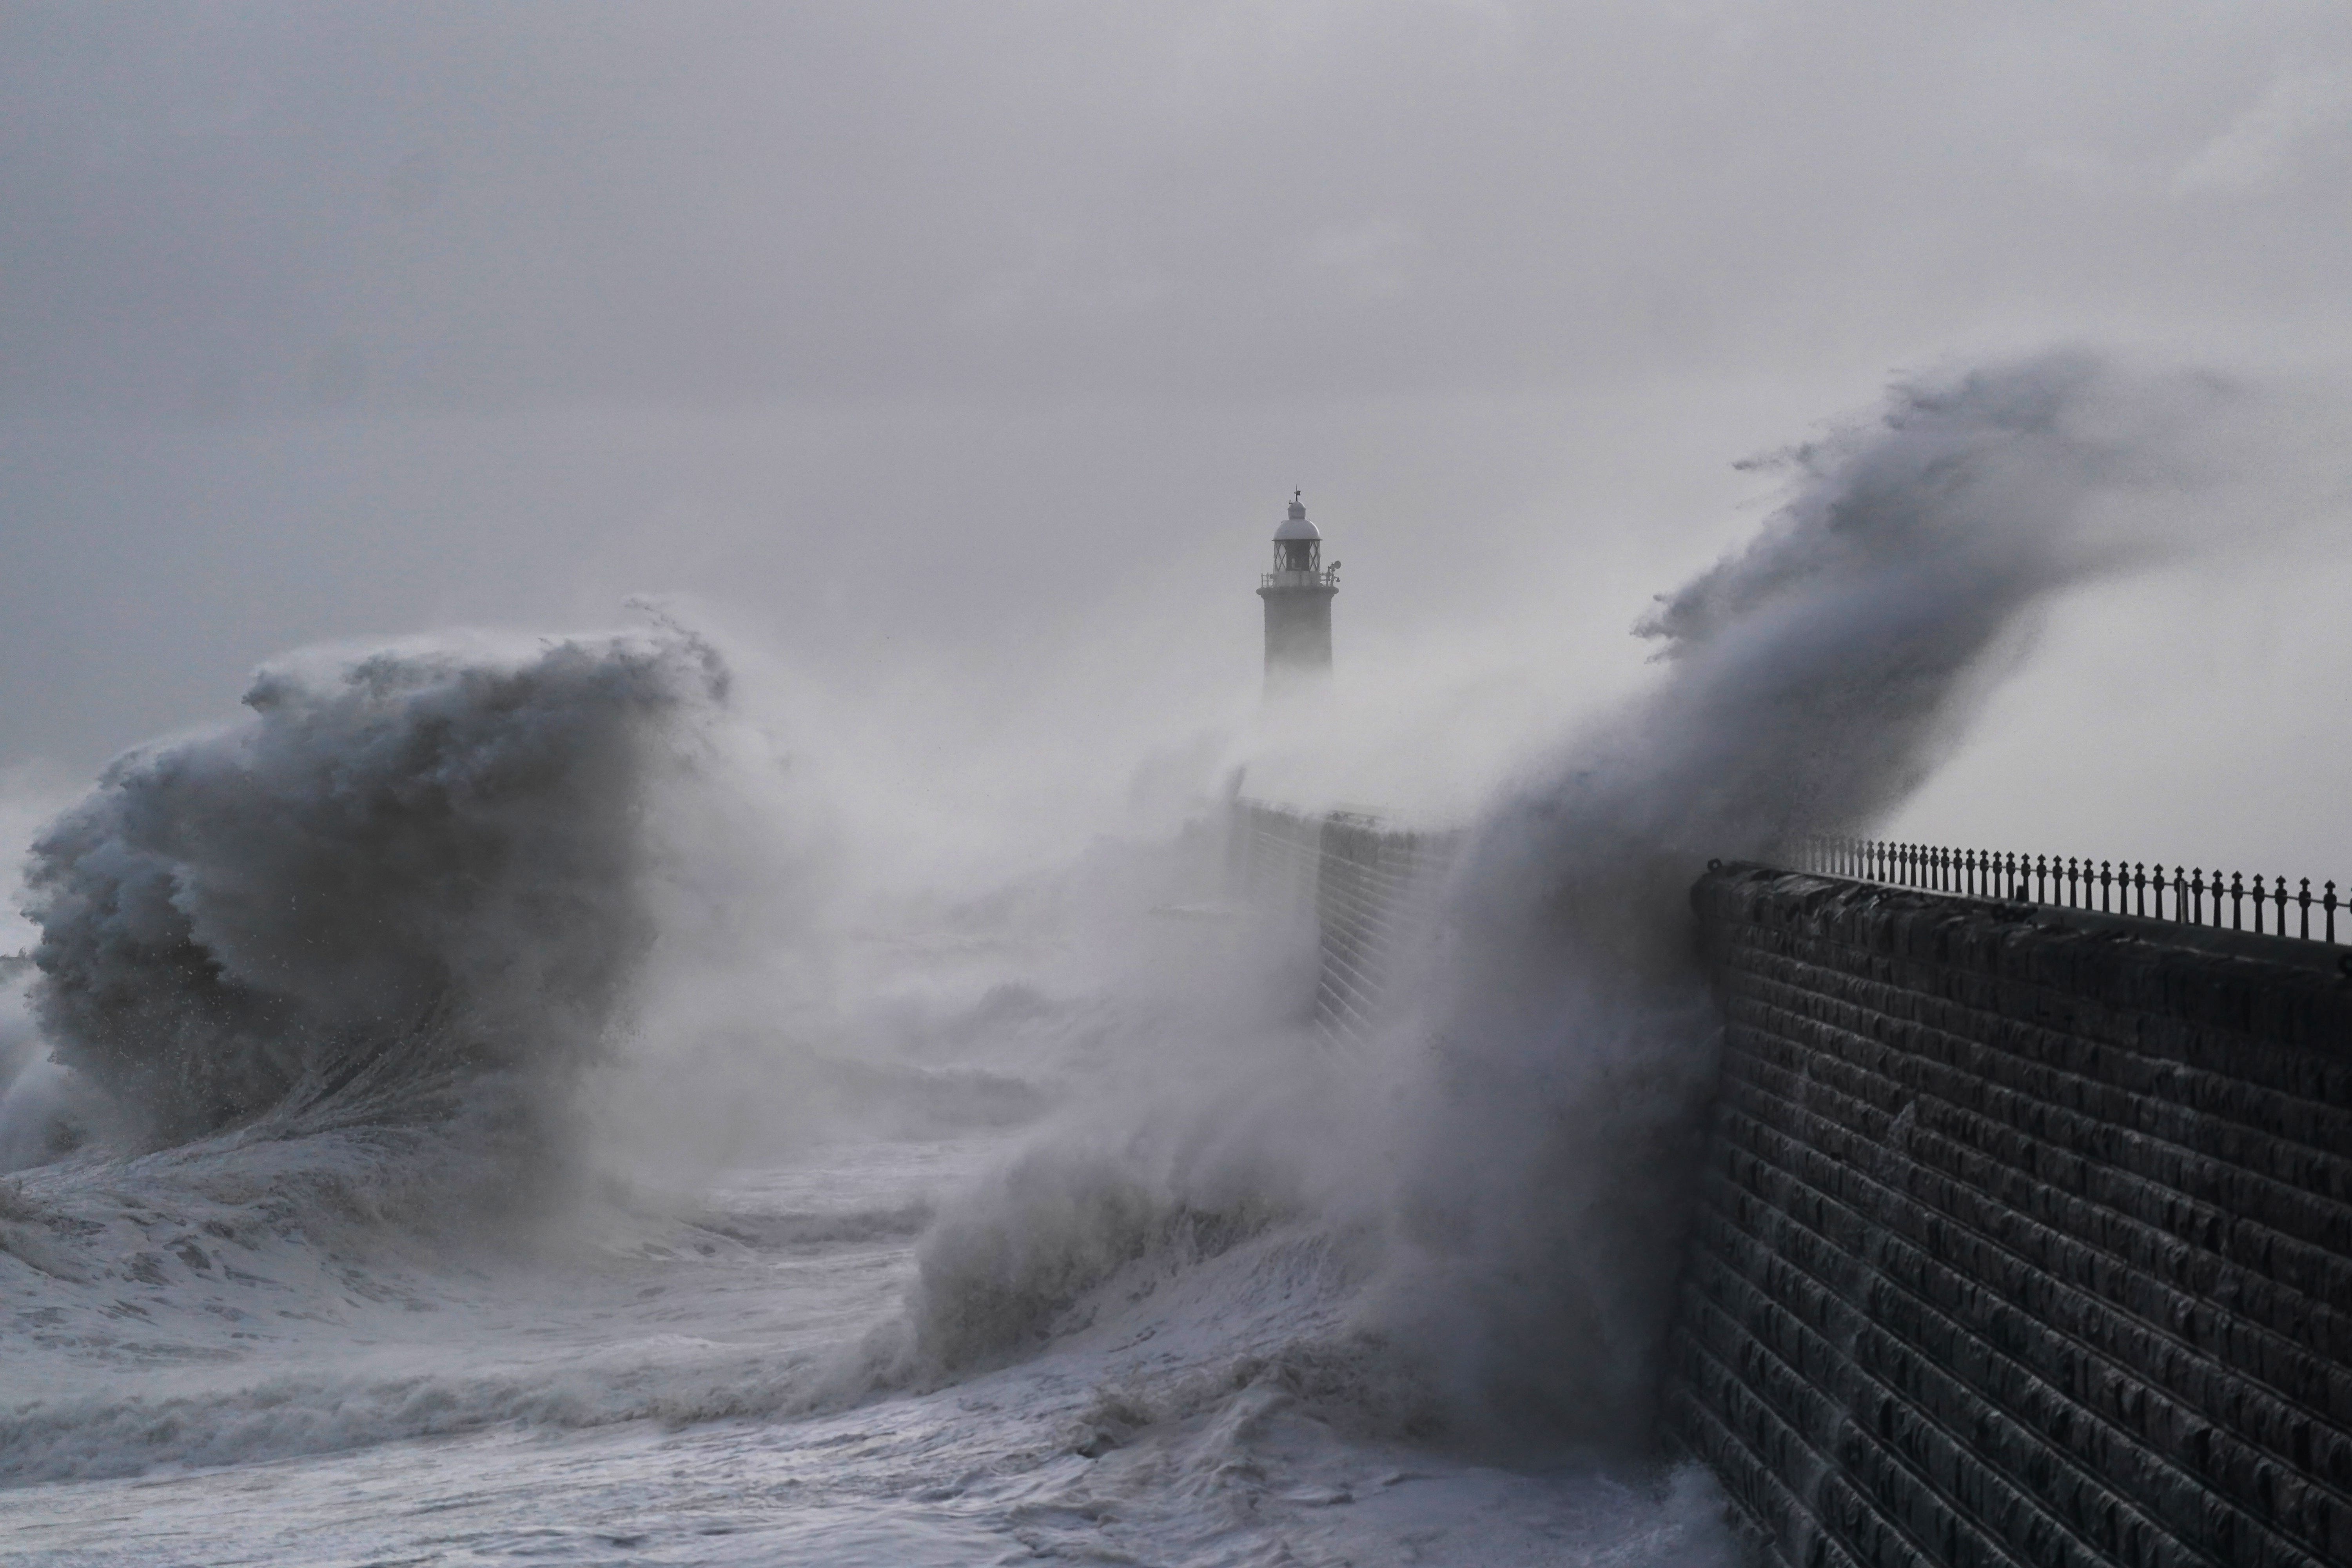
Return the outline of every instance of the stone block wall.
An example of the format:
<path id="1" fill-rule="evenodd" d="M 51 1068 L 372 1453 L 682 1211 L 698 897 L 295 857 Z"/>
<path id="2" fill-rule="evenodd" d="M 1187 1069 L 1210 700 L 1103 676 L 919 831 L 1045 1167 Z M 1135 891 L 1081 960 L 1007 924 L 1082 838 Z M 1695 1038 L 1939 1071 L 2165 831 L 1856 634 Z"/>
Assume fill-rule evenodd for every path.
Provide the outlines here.
<path id="1" fill-rule="evenodd" d="M 1904 1564 L 2352 1564 L 2352 980 L 2341 948 L 1922 893 L 1749 867 L 1712 869 L 1693 893 L 1726 1018 L 1722 1089 L 1670 1355 L 1666 1429 L 1720 1476 L 1767 1561 L 1818 1568 Z"/>

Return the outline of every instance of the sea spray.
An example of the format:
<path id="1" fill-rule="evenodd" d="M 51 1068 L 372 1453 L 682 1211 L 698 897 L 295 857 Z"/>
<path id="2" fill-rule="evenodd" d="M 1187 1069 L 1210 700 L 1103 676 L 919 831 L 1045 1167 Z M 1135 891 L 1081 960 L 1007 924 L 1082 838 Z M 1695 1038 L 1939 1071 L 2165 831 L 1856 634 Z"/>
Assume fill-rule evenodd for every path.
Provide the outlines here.
<path id="1" fill-rule="evenodd" d="M 152 1148 L 282 1112 L 366 1100 L 377 1112 L 455 1074 L 556 1081 L 596 1052 L 656 933 L 646 886 L 644 814 L 648 789 L 684 720 L 723 697 L 726 673 L 708 646 L 667 632 L 547 642 L 523 652 L 417 645 L 355 656 L 302 655 L 266 667 L 251 683 L 242 724 L 129 752 L 33 844 L 27 914 L 39 925 L 35 1012 L 56 1060 L 108 1091 L 130 1136 Z M 532 1089 L 508 1103 L 528 1121 Z"/>
<path id="2" fill-rule="evenodd" d="M 2233 393 L 2210 378 L 2139 373 L 2073 352 L 1904 384 L 1882 412 L 1779 458 L 1789 490 L 1752 542 L 1667 596 L 1640 625 L 1662 649 L 1647 690 L 1488 809 L 1454 875 L 1439 940 L 1393 976 L 1391 1028 L 1361 1052 L 1324 1056 L 1269 1018 L 1225 1019 L 1124 1106 L 1107 1101 L 1053 1128 L 1003 1179 L 948 1207 L 923 1248 L 915 1337 L 986 1361 L 1152 1285 L 1155 1249 L 1218 1261 L 1237 1360 L 1345 1426 L 1524 1455 L 1530 1443 L 1645 1454 L 1661 1352 L 1712 1080 L 1717 1026 L 1695 949 L 1686 890 L 1709 858 L 1769 855 L 1797 834 L 1869 826 L 1928 776 L 2054 594 L 2181 546 L 2179 499 L 2208 476 L 2199 424 L 2231 406 Z M 1283 1291 L 1254 1271 L 1312 1241 L 1351 1261 L 1316 1287 L 1339 1296 L 1273 1310 Z M 1307 1336 L 1279 1344 L 1278 1321 Z"/>
<path id="3" fill-rule="evenodd" d="M 0 1479 L 62 1479 L 274 1458 L 272 1510 L 297 1556 L 349 1522 L 350 1555 L 528 1539 L 591 1554 L 653 1538 L 699 1510 L 773 1557 L 836 1558 L 860 1521 L 989 1531 L 999 1545 L 930 1555 L 881 1546 L 877 1561 L 976 1561 L 1008 1550 L 1215 1563 L 1265 1556 L 1382 1562 L 1408 1541 L 1434 1561 L 1730 1562 L 1706 1480 L 1565 1466 L 1541 1437 L 1637 1445 L 1691 1122 L 1712 1029 L 1681 900 L 1703 857 L 1769 851 L 1776 835 L 1833 820 L 1823 800 L 1892 801 L 1933 755 L 2045 588 L 2011 595 L 1989 639 L 1954 634 L 1930 657 L 1873 649 L 1927 610 L 1891 610 L 1892 634 L 1831 611 L 1885 580 L 1818 537 L 1816 555 L 1767 543 L 1735 560 L 1666 633 L 1654 699 L 1589 737 L 1491 816 L 1396 1030 L 1358 1054 L 1327 1051 L 1267 999 L 1298 976 L 1245 922 L 1144 912 L 1194 900 L 1122 863 L 1059 922 L 1086 938 L 1044 964 L 1046 931 L 895 931 L 907 972 L 932 974 L 916 1030 L 869 977 L 850 1029 L 898 1038 L 870 1086 L 922 1080 L 921 1142 L 872 1135 L 772 1169 L 724 1171 L 702 1207 L 590 1204 L 562 1246 L 454 1247 L 437 1231 L 374 1221 L 407 1181 L 446 1178 L 478 1107 L 555 1102 L 483 1088 L 554 1087 L 635 1011 L 624 1110 L 679 1071 L 668 1032 L 745 1031 L 716 1082 L 730 1106 L 810 1111 L 809 1077 L 779 1070 L 762 934 L 744 899 L 800 894 L 741 856 L 759 808 L 675 823 L 665 780 L 709 704 L 701 656 L 680 646 L 626 719 L 583 723 L 590 777 L 635 778 L 643 811 L 598 813 L 646 837 L 606 865 L 627 890 L 616 944 L 653 983 L 617 983 L 601 1030 L 480 1035 L 506 1002 L 426 1007 L 427 1028 L 294 1054 L 294 1068 L 212 1134 L 131 1159 L 66 1161 L 26 1172 L 0 1220 L 19 1329 L 1 1351 Z M 1851 679 L 1908 658 L 1934 713 L 1880 786 L 1836 710 L 1772 750 L 1777 687 Z M 986 1071 L 1038 1082 L 1051 1129 L 1008 1159 L 994 1119 L 945 1118 Z M 2113 566 L 2100 507 L 2137 481 L 2126 460 L 2058 513 L 2057 581 Z M 1794 457 L 1791 508 L 1772 529 L 1804 534 L 1797 511 L 1900 436 L 1862 426 Z M 250 1530 L 246 1473 L 141 1491 L 174 1531 L 201 1510 L 218 1538 Z M 126 1494 L 103 1483 L 15 1493 L 16 1511 L 105 1541 Z M 665 837 L 728 857 L 683 905 L 659 885 Z M 1966 494 L 1978 439 L 1959 418 L 1916 483 Z M 1743 673 L 1740 659 L 1771 658 L 1817 589 L 1821 656 Z M 2063 391 L 2062 417 L 2129 428 L 2132 397 Z M 697 1091 L 657 1122 L 726 1162 Z M 910 1310 L 877 1370 L 867 1334 L 918 1272 Z M 1741 805 L 1809 766 L 1790 810 Z M 476 658 L 486 691 L 539 655 Z M 1967 535 L 1969 508 L 1948 500 L 1928 522 Z M 1480 984 L 1533 986 L 1517 1009 Z M 1475 1447 L 1475 1465 L 1423 1439 Z M 371 1244 L 341 1246 L 339 1215 Z"/>
<path id="4" fill-rule="evenodd" d="M 1658 603 L 1637 629 L 1661 644 L 1659 678 L 1646 694 L 1561 751 L 1546 778 L 1511 792 L 1481 825 L 1456 882 L 1449 965 L 1434 977 L 1422 1022 L 1434 1039 L 1423 1083 L 1406 1100 L 1417 1149 L 1397 1187 L 1400 1247 L 1377 1317 L 1424 1358 L 1468 1422 L 1637 1449 L 1644 1444 L 1714 1067 L 1716 1027 L 1697 962 L 1686 889 L 1710 859 L 1771 857 L 1806 832 L 1866 831 L 1897 807 L 1947 754 L 1990 681 L 2010 668 L 2041 606 L 2071 586 L 2187 547 L 2173 501 L 2213 476 L 2200 431 L 2232 405 L 2232 391 L 2209 376 L 2137 372 L 2086 352 L 2067 352 L 1901 384 L 1881 414 L 1772 459 L 1789 479 L 1785 500 L 1751 542 Z"/>
<path id="5" fill-rule="evenodd" d="M 738 786 L 765 807 L 739 726 L 724 711 L 727 669 L 702 640 L 669 625 L 646 634 L 501 641 L 446 637 L 367 652 L 308 651 L 272 663 L 253 680 L 245 721 L 130 752 L 37 837 L 27 872 L 37 1052 L 0 1104 L 0 1151 L 16 1156 L 0 1224 L 0 1302 L 18 1332 L 0 1359 L 0 1482 L 310 1452 L 514 1420 L 580 1424 L 777 1405 L 794 1395 L 787 1364 L 607 1378 L 558 1364 L 522 1373 L 469 1364 L 467 1316 L 487 1289 L 542 1316 L 541 1271 L 569 1264 L 573 1296 L 613 1271 L 615 1247 L 720 1247 L 671 1215 L 635 1213 L 605 1180 L 592 1067 L 656 1053 L 674 1031 L 645 1016 L 645 980 L 668 935 L 704 942 L 744 909 L 739 883 L 787 903 L 803 894 L 744 826 Z"/>

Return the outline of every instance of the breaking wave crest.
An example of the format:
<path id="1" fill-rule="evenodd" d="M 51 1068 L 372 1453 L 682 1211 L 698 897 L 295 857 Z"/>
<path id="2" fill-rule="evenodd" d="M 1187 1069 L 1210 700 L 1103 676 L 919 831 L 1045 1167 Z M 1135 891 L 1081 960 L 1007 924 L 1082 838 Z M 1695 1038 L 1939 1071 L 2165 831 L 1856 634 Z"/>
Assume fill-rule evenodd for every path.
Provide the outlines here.
<path id="1" fill-rule="evenodd" d="M 453 1116 L 483 1086 L 503 1080 L 515 1090 L 486 1132 L 524 1138 L 567 1074 L 598 1052 L 655 938 L 645 883 L 646 795 L 693 715 L 723 699 L 727 674 L 708 646 L 670 633 L 548 642 L 523 655 L 424 646 L 345 657 L 309 655 L 264 668 L 244 697 L 252 715 L 236 727 L 132 751 L 35 841 L 27 870 L 28 913 L 40 928 L 34 1013 L 56 1060 L 105 1092 L 114 1142 L 150 1149 L 265 1122 L 280 1132 Z"/>

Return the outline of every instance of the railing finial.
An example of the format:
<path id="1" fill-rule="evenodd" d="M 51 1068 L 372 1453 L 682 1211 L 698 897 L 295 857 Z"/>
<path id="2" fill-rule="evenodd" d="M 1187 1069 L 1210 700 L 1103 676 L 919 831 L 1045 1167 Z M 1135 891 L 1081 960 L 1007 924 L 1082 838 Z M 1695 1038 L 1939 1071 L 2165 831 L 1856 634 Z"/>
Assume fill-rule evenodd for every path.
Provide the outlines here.
<path id="1" fill-rule="evenodd" d="M 2296 939 L 2314 940 L 2312 909 L 2320 910 L 2319 942 L 2338 944 L 2336 911 L 2352 911 L 2352 897 L 2329 879 L 2315 895 L 2308 877 L 2292 885 L 2286 876 L 2247 875 L 2176 864 L 2025 854 L 1836 835 L 1807 835 L 1792 846 L 1799 868 L 1820 874 L 1958 896 L 2046 904 L 2130 918 L 2223 928 L 2223 897 L 2229 899 L 2228 930 L 2244 930 L 2246 899 L 2252 898 L 2253 933 L 2287 938 L 2289 905 L 2296 910 Z"/>

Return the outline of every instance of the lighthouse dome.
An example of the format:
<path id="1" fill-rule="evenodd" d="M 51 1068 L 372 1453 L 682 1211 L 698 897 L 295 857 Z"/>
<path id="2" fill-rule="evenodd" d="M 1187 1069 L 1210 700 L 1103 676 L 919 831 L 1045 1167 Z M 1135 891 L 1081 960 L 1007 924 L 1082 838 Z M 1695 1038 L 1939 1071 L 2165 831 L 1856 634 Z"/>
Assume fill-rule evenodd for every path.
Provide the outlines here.
<path id="1" fill-rule="evenodd" d="M 1320 541 L 1319 531 L 1307 520 L 1304 505 L 1296 499 L 1288 505 L 1287 516 L 1273 536 L 1276 542 L 1297 541 Z"/>

